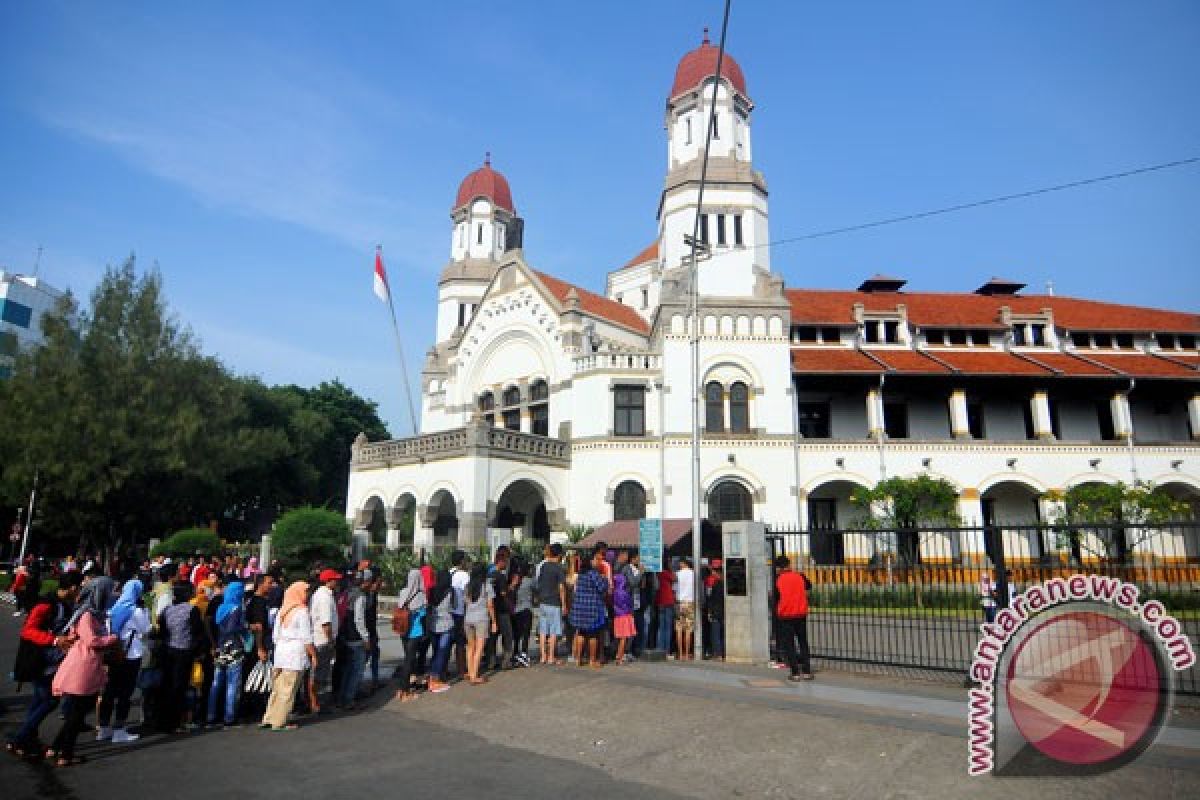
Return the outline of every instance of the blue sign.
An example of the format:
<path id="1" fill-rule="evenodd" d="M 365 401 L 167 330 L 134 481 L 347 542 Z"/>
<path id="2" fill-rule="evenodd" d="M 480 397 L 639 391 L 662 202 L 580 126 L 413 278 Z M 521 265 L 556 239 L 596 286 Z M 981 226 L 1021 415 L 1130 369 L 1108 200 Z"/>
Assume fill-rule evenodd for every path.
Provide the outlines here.
<path id="1" fill-rule="evenodd" d="M 661 572 L 663 557 L 662 519 L 641 519 L 639 523 L 639 551 L 643 570 L 650 572 Z"/>

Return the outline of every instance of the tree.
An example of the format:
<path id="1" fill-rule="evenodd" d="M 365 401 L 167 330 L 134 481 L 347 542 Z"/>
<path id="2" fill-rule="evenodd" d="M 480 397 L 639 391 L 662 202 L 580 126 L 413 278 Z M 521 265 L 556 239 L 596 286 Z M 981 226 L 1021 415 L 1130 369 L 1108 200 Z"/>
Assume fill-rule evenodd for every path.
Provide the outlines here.
<path id="1" fill-rule="evenodd" d="M 263 432 L 239 429 L 235 423 L 242 414 L 242 395 L 219 362 L 200 353 L 192 336 L 167 309 L 157 270 L 138 276 L 132 256 L 120 268 L 109 267 L 84 311 L 67 294 L 53 312 L 43 317 L 44 345 L 18 355 L 12 378 L 0 387 L 0 401 L 8 416 L 0 437 L 4 458 L 0 486 L 9 502 L 17 502 L 38 474 L 43 535 L 79 533 L 81 547 L 89 539 L 95 547 L 114 548 L 198 521 L 197 513 L 222 507 L 228 472 L 248 466 L 265 446 Z"/>
<path id="2" fill-rule="evenodd" d="M 961 521 L 958 512 L 958 491 L 948 480 L 921 474 L 913 478 L 895 477 L 881 481 L 871 488 L 860 487 L 851 492 L 851 503 L 863 511 L 862 527 L 870 529 L 886 529 L 896 531 L 899 557 L 907 563 L 914 564 L 919 561 L 919 528 L 955 526 Z"/>
<path id="3" fill-rule="evenodd" d="M 322 383 L 311 389 L 290 386 L 286 389 L 297 393 L 303 398 L 303 407 L 324 419 L 330 426 L 322 435 L 313 439 L 307 458 L 318 473 L 316 493 L 312 498 L 312 502 L 338 509 L 344 508 L 349 475 L 352 442 L 361 431 L 372 441 L 391 438 L 388 430 L 378 415 L 378 403 L 363 398 L 337 380 Z"/>
<path id="4" fill-rule="evenodd" d="M 1191 510 L 1188 504 L 1173 497 L 1164 489 L 1150 482 L 1138 481 L 1131 485 L 1123 483 L 1082 483 L 1065 490 L 1048 492 L 1044 497 L 1054 502 L 1052 521 L 1065 527 L 1056 536 L 1059 548 L 1069 548 L 1073 558 L 1080 561 L 1084 551 L 1106 562 L 1124 561 L 1131 549 L 1158 533 L 1157 526 L 1187 517 Z"/>
<path id="5" fill-rule="evenodd" d="M 291 568 L 306 567 L 317 561 L 328 562 L 343 559 L 343 550 L 350 542 L 350 526 L 340 513 L 326 509 L 308 506 L 291 510 L 283 515 L 277 522 L 271 544 L 276 556 Z"/>
<path id="6" fill-rule="evenodd" d="M 191 528 L 176 532 L 154 548 L 152 555 L 164 555 L 186 557 L 198 554 L 209 556 L 221 553 L 221 542 L 217 534 L 206 528 Z"/>

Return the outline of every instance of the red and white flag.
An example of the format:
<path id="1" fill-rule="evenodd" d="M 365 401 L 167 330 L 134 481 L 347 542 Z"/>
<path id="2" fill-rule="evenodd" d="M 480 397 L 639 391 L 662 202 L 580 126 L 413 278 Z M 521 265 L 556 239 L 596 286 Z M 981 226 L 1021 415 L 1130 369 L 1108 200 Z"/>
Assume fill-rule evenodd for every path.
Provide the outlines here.
<path id="1" fill-rule="evenodd" d="M 386 303 L 390 301 L 390 292 L 385 269 L 382 258 L 381 248 L 377 248 L 374 270 L 373 288 L 375 293 L 381 301 Z"/>

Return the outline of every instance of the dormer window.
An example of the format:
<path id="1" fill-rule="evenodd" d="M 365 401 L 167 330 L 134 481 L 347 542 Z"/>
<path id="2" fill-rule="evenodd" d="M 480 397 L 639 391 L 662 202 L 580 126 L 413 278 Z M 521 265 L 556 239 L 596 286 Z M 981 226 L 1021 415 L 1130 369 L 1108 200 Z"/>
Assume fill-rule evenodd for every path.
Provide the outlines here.
<path id="1" fill-rule="evenodd" d="M 1014 345 L 1020 347 L 1042 347 L 1047 346 L 1046 325 L 1042 323 L 1014 323 L 1012 328 L 1013 340 Z"/>
<path id="2" fill-rule="evenodd" d="M 791 328 L 791 342 L 802 344 L 841 344 L 841 329 L 834 326 L 826 326 L 796 325 Z"/>
<path id="3" fill-rule="evenodd" d="M 1133 333 L 1089 332 L 1081 332 L 1077 331 L 1071 333 L 1071 342 L 1077 349 L 1130 350 L 1135 349 L 1136 340 Z"/>
<path id="4" fill-rule="evenodd" d="M 985 329 L 965 329 L 957 328 L 943 329 L 931 328 L 922 330 L 926 344 L 932 346 L 967 347 L 987 347 L 991 345 L 990 332 Z"/>
<path id="5" fill-rule="evenodd" d="M 899 344 L 899 320 L 866 320 L 863 324 L 863 338 L 865 342 L 873 344 Z"/>
<path id="6" fill-rule="evenodd" d="M 1160 350 L 1195 350 L 1197 346 L 1196 336 L 1193 334 L 1180 334 L 1160 333 L 1155 335 L 1156 342 Z"/>

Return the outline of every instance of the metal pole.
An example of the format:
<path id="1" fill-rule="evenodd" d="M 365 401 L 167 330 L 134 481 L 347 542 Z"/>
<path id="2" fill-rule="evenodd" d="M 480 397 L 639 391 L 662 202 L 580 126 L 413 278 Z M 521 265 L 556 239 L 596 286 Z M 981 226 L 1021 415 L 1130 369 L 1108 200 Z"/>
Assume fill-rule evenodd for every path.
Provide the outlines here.
<path id="1" fill-rule="evenodd" d="M 404 353 L 393 304 L 390 284 L 387 288 L 387 299 L 402 370 L 402 377 L 410 418 L 412 433 L 415 437 L 418 433 L 417 420 L 413 403 Z M 381 245 L 378 250 L 382 250 Z"/>
<path id="2" fill-rule="evenodd" d="M 18 562 L 22 562 L 24 559 L 28 543 L 35 506 L 37 489 L 40 473 L 35 470 L 35 476 L 27 511 L 23 536 L 20 551 L 18 558 Z"/>
<path id="3" fill-rule="evenodd" d="M 698 253 L 700 216 L 703 212 L 703 200 L 711 141 L 726 40 L 731 0 L 726 0 L 719 43 L 710 108 L 706 128 L 705 142 L 691 244 L 691 327 L 692 439 L 692 552 L 696 625 L 692 652 L 703 654 L 704 633 L 703 616 L 704 587 L 700 567 L 702 552 L 701 488 L 701 465 L 699 439 L 701 391 L 700 387 L 699 268 Z"/>

